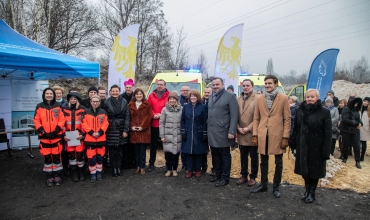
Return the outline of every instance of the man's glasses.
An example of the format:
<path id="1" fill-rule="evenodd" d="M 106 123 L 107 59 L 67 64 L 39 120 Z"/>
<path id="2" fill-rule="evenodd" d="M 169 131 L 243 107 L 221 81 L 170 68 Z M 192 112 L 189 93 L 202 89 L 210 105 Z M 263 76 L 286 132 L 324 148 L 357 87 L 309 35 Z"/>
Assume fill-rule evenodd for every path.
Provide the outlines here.
<path id="1" fill-rule="evenodd" d="M 91 103 L 100 103 L 100 101 L 91 101 Z"/>

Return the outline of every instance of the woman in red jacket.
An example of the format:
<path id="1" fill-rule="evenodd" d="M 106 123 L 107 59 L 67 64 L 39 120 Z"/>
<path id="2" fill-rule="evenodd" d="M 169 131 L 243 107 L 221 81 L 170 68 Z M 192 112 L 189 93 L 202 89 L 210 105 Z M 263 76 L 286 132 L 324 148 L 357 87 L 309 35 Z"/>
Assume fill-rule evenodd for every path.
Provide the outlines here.
<path id="1" fill-rule="evenodd" d="M 38 133 L 38 135 L 40 142 L 39 146 L 41 155 L 45 156 L 44 157 L 44 166 L 43 170 L 47 175 L 47 186 L 49 187 L 54 185 L 61 185 L 61 180 L 60 175 L 63 170 L 61 159 L 62 146 L 61 142 L 63 135 L 63 128 L 65 123 L 65 119 L 62 113 L 59 103 L 56 103 L 56 96 L 54 91 L 50 88 L 46 88 L 43 92 L 43 102 L 39 103 L 36 108 L 35 112 L 34 121 L 35 128 Z"/>
<path id="2" fill-rule="evenodd" d="M 83 120 L 82 126 L 83 130 L 86 134 L 85 141 L 86 151 L 88 159 L 90 173 L 91 175 L 91 181 L 93 184 L 97 180 L 102 180 L 103 157 L 105 153 L 106 137 L 106 131 L 109 125 L 106 111 L 100 107 L 101 100 L 99 96 L 93 95 L 90 100 L 91 108 L 86 109 L 86 114 Z"/>

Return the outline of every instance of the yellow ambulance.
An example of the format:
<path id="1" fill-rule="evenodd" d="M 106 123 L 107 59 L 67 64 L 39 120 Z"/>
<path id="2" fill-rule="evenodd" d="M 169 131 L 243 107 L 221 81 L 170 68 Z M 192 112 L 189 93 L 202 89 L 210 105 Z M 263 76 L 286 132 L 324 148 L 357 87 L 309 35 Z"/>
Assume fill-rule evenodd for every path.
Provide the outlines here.
<path id="1" fill-rule="evenodd" d="M 196 90 L 200 92 L 201 96 L 203 96 L 203 92 L 205 85 L 205 84 L 202 79 L 202 72 L 201 74 L 199 70 L 195 70 L 189 69 L 191 70 L 166 70 L 162 72 L 156 74 L 151 83 L 147 92 L 147 95 L 154 91 L 156 88 L 156 82 L 161 79 L 163 79 L 166 83 L 166 88 L 167 88 L 169 92 L 175 91 L 180 95 L 180 91 L 182 86 L 187 84 L 190 88 L 190 90 Z"/>

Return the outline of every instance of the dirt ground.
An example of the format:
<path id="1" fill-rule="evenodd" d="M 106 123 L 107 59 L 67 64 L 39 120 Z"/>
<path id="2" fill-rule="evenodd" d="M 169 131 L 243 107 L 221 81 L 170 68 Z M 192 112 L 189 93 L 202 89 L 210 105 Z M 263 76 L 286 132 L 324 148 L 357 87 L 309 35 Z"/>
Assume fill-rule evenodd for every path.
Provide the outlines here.
<path id="1" fill-rule="evenodd" d="M 185 179 L 185 172 L 180 173 L 179 177 L 164 177 L 164 168 L 157 167 L 154 171 L 143 176 L 134 173 L 133 169 L 124 170 L 124 177 L 113 177 L 109 174 L 109 170 L 103 174 L 103 180 L 93 184 L 88 181 L 75 183 L 71 181 L 71 177 L 62 177 L 62 186 L 45 187 L 45 176 L 42 172 L 43 160 L 39 153 L 34 149 L 35 159 L 29 159 L 26 151 L 13 151 L 13 155 L 10 159 L 5 151 L 0 152 L 0 201 L 1 205 L 0 214 L 0 219 L 240 219 L 244 218 L 267 219 L 311 219 L 316 216 L 322 219 L 367 219 L 370 214 L 370 195 L 349 190 L 340 190 L 324 188 L 318 188 L 314 204 L 306 204 L 299 199 L 304 190 L 302 186 L 293 184 L 280 186 L 282 196 L 279 200 L 273 197 L 270 184 L 268 192 L 257 194 L 250 194 L 251 188 L 245 185 L 237 186 L 236 179 L 231 179 L 229 186 L 218 188 L 209 182 L 209 176 L 205 175 L 199 178 Z M 284 178 L 287 179 L 288 170 L 284 170 Z M 158 158 L 163 157 L 163 152 L 158 152 Z"/>

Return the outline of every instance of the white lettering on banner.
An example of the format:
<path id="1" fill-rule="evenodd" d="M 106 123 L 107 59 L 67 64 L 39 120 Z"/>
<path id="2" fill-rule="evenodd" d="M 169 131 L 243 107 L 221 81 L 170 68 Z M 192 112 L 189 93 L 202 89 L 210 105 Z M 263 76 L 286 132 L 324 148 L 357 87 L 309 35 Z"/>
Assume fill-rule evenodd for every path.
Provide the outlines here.
<path id="1" fill-rule="evenodd" d="M 12 80 L 11 91 L 12 89 L 12 111 L 34 111 L 38 103 L 43 102 L 42 98 L 43 90 L 49 86 L 48 81 L 42 81 L 22 80 Z"/>

